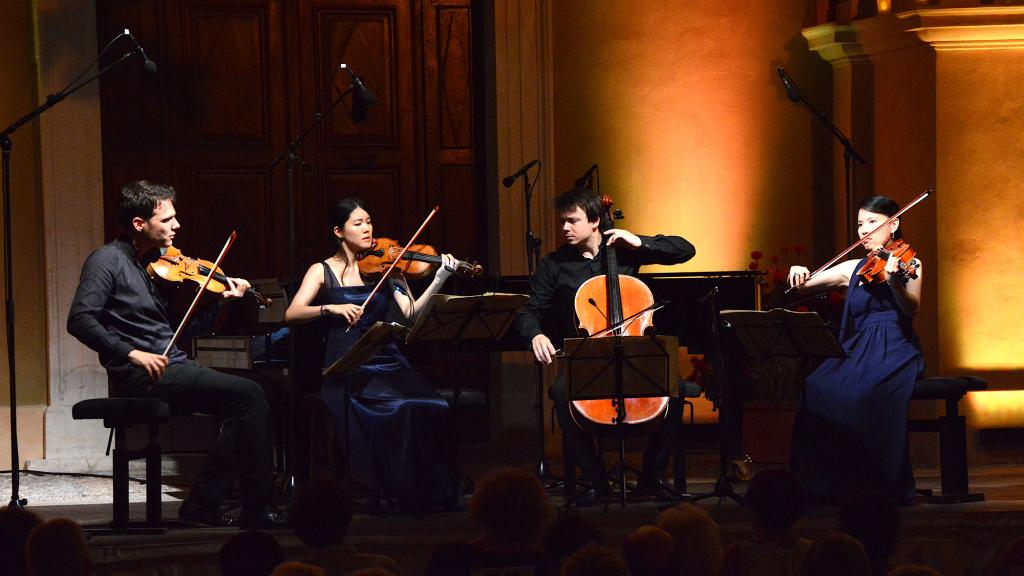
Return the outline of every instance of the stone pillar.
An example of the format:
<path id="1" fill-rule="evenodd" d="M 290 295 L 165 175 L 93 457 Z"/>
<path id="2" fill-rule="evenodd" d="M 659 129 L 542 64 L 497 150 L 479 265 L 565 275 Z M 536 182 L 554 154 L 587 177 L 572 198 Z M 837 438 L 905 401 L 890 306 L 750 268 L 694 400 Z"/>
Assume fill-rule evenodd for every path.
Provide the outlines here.
<path id="1" fill-rule="evenodd" d="M 68 471 L 82 471 L 110 467 L 104 452 L 107 433 L 97 421 L 72 421 L 71 406 L 81 399 L 107 396 L 106 376 L 95 353 L 66 333 L 65 324 L 82 264 L 90 252 L 104 242 L 99 85 L 94 82 L 45 113 L 40 119 L 43 217 L 44 221 L 48 357 L 50 392 L 45 421 L 46 460 L 31 463 L 31 467 Z M 97 53 L 95 3 L 90 0 L 38 0 L 35 4 L 37 12 L 39 44 L 39 92 L 44 95 L 58 91 L 87 66 Z"/>

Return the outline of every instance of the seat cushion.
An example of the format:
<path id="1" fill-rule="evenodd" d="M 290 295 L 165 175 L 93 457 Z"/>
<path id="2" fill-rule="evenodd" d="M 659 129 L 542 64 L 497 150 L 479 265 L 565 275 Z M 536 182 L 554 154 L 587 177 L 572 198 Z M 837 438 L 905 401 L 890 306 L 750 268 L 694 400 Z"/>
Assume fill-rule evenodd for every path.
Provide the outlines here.
<path id="1" fill-rule="evenodd" d="M 940 377 L 926 378 L 919 380 L 915 383 L 911 399 L 959 399 L 968 392 L 986 390 L 987 382 L 977 377 L 963 376 L 965 377 Z"/>
<path id="2" fill-rule="evenodd" d="M 110 428 L 152 423 L 168 418 L 171 413 L 168 404 L 162 400 L 150 398 L 95 398 L 81 401 L 75 404 L 72 409 L 72 415 L 75 420 L 102 419 L 105 427 Z"/>

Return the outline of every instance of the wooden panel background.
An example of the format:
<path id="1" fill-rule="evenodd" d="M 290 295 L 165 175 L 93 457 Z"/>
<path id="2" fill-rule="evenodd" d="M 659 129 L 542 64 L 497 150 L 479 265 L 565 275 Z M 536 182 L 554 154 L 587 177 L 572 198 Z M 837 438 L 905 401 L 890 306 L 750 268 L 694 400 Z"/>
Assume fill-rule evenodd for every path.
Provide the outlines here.
<path id="1" fill-rule="evenodd" d="M 471 0 L 109 0 L 97 3 L 98 37 L 102 43 L 127 26 L 159 66 L 159 75 L 149 76 L 134 62 L 101 79 L 105 208 L 105 227 L 108 237 L 116 236 L 115 205 L 120 186 L 140 177 L 173 185 L 179 192 L 178 210 L 183 226 L 177 243 L 188 254 L 213 259 L 231 229 L 239 230 L 239 241 L 224 264 L 229 273 L 249 277 L 289 277 L 291 264 L 297 273 L 332 252 L 324 218 L 329 204 L 345 196 L 360 196 L 369 203 L 378 235 L 406 239 L 435 203 L 442 209 L 423 238 L 443 250 L 486 263 L 488 258 L 482 141 L 473 119 L 481 102 Z M 352 121 L 350 95 L 307 136 L 300 152 L 305 162 L 295 173 L 296 249 L 290 253 L 285 163 L 270 164 L 318 111 L 324 111 L 349 84 L 349 76 L 338 68 L 343 61 L 359 74 L 377 99 L 362 125 Z"/>

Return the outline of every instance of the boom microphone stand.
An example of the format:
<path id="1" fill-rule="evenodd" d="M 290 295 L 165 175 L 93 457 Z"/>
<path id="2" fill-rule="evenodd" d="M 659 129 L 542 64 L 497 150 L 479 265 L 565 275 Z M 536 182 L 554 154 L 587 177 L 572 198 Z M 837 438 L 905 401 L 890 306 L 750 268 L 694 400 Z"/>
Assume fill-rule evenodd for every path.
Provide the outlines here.
<path id="1" fill-rule="evenodd" d="M 27 500 L 19 496 L 20 478 L 20 461 L 17 436 L 17 403 L 15 359 L 15 307 L 13 289 L 11 218 L 10 160 L 13 144 L 11 137 L 15 131 L 90 83 L 108 71 L 118 66 L 133 56 L 137 55 L 144 60 L 147 71 L 154 72 L 156 68 L 147 57 L 137 42 L 135 48 L 84 80 L 80 80 L 117 41 L 124 37 L 132 38 L 129 30 L 125 29 L 105 46 L 92 63 L 63 89 L 58 92 L 48 95 L 43 103 L 11 124 L 0 133 L 0 148 L 2 152 L 3 181 L 2 186 L 3 206 L 5 289 L 7 353 L 10 391 L 10 421 L 12 492 L 9 507 L 25 507 Z"/>

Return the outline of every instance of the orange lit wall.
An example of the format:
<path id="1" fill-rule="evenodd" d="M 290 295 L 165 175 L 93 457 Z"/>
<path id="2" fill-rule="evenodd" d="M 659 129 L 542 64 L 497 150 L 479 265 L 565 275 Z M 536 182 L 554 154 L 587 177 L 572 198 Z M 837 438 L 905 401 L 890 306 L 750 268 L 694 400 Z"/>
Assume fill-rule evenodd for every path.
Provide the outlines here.
<path id="1" fill-rule="evenodd" d="M 566 189 L 593 162 L 600 164 L 601 192 L 612 196 L 628 217 L 620 225 L 639 233 L 670 233 L 683 235 L 697 247 L 697 256 L 678 270 L 746 270 L 751 249 L 778 255 L 782 247 L 812 244 L 812 184 L 814 180 L 814 120 L 807 111 L 788 101 L 774 67 L 784 65 L 809 96 L 830 112 L 830 67 L 808 51 L 800 33 L 807 2 L 794 0 L 744 3 L 705 2 L 684 4 L 646 0 L 635 2 L 558 2 L 552 8 L 554 101 L 555 188 Z M 816 168 L 829 172 L 828 164 Z"/>

